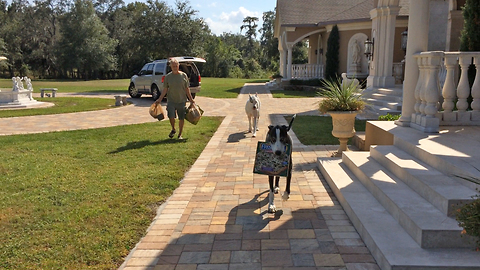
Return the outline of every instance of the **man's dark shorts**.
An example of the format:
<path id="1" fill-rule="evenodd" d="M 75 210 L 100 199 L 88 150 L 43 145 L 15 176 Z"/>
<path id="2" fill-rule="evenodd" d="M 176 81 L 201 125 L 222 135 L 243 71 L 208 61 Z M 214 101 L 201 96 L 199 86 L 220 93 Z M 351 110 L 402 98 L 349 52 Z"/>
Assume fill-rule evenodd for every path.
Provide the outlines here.
<path id="1" fill-rule="evenodd" d="M 186 102 L 178 103 L 172 103 L 168 102 L 167 105 L 167 114 L 169 119 L 174 118 L 176 118 L 176 113 L 174 112 L 177 112 L 178 118 L 179 120 L 183 120 L 185 119 L 186 109 Z"/>

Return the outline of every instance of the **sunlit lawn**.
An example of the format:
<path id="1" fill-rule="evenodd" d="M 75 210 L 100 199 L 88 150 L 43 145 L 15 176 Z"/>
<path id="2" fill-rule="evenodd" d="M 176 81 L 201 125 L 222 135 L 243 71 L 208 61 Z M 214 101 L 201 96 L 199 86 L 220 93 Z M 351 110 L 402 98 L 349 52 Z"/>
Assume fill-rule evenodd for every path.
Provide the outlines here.
<path id="1" fill-rule="evenodd" d="M 55 104 L 55 106 L 42 108 L 37 108 L 14 110 L 0 110 L 0 118 L 5 117 L 16 117 L 21 116 L 42 115 L 77 112 L 86 111 L 100 110 L 104 109 L 115 108 L 113 99 L 95 98 L 71 97 L 56 97 L 54 98 L 35 98 L 35 100 L 45 102 L 50 102 Z"/>
<path id="2" fill-rule="evenodd" d="M 292 98 L 311 97 L 316 97 L 318 96 L 317 92 L 313 91 L 292 91 L 286 90 L 288 91 L 282 90 L 273 90 L 275 91 L 271 91 L 273 97 L 276 98 Z"/>
<path id="3" fill-rule="evenodd" d="M 59 93 L 60 92 L 66 93 L 75 92 L 127 92 L 128 87 L 129 83 L 129 79 L 117 79 L 113 80 L 96 80 L 84 81 L 62 80 L 32 80 L 32 85 L 34 89 L 34 92 L 39 93 L 41 88 L 57 88 Z M 0 88 L 12 88 L 12 79 L 0 79 Z"/>
<path id="4" fill-rule="evenodd" d="M 307 145 L 338 145 L 339 143 L 338 138 L 335 138 L 331 133 L 333 128 L 332 124 L 332 120 L 330 116 L 307 116 L 297 115 L 292 126 L 293 131 L 302 144 Z M 357 119 L 355 122 L 355 131 L 365 131 L 366 121 Z M 292 117 L 286 117 L 288 123 Z M 351 138 L 348 143 L 351 144 Z"/>
<path id="5" fill-rule="evenodd" d="M 35 93 L 39 93 L 41 88 L 57 88 L 59 93 L 82 92 L 118 93 L 122 93 L 127 94 L 127 91 L 130 81 L 129 79 L 116 79 L 114 80 L 102 80 L 80 81 L 69 81 L 47 80 L 33 80 L 32 83 Z M 198 96 L 202 96 L 216 98 L 236 98 L 245 83 L 254 83 L 258 82 L 263 83 L 268 80 L 249 79 L 217 78 L 202 77 L 202 86 L 201 90 L 198 94 Z M 7 89 L 12 89 L 12 79 L 0 79 L 0 88 Z"/>
<path id="6" fill-rule="evenodd" d="M 129 252 L 145 233 L 154 216 L 159 205 L 168 198 L 200 154 L 221 122 L 221 118 L 203 117 L 199 125 L 185 124 L 184 140 L 168 139 L 170 129 L 168 121 L 98 129 L 25 135 L 0 136 L 0 241 L 0 269 L 117 269 Z"/>

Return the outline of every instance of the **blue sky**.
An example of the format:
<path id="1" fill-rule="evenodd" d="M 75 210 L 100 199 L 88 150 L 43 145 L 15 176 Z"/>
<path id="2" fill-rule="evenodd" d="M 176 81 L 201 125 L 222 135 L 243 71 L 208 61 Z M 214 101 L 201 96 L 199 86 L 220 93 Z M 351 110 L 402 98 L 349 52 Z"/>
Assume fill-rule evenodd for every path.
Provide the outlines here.
<path id="1" fill-rule="evenodd" d="M 262 13 L 268 11 L 273 11 L 276 5 L 276 0 L 238 0 L 234 1 L 228 0 L 190 0 L 189 4 L 193 9 L 198 11 L 197 16 L 205 19 L 211 30 L 214 34 L 219 35 L 225 32 L 230 33 L 239 33 L 242 22 L 245 17 L 250 16 L 259 18 L 258 29 L 262 26 Z M 175 0 L 163 0 L 171 7 L 175 7 Z M 135 1 L 123 0 L 127 3 Z"/>

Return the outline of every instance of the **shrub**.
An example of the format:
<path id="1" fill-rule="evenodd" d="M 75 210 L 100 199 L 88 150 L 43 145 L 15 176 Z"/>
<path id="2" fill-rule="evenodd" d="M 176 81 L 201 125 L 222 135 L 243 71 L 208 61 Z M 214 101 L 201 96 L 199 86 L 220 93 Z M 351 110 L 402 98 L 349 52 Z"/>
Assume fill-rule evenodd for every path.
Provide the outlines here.
<path id="1" fill-rule="evenodd" d="M 388 115 L 380 115 L 378 118 L 378 120 L 383 121 L 394 121 L 398 120 L 401 116 L 400 114 L 396 115 L 393 115 L 389 113 L 386 114 Z"/>
<path id="2" fill-rule="evenodd" d="M 323 85 L 323 81 L 320 79 L 315 79 L 303 80 L 297 79 L 294 79 L 290 80 L 290 85 L 297 85 L 314 86 L 321 86 Z"/>
<path id="3" fill-rule="evenodd" d="M 339 49 L 340 39 L 338 27 L 336 24 L 332 29 L 328 38 L 327 43 L 326 59 L 325 74 L 325 78 L 329 80 L 333 79 L 338 76 L 339 60 Z"/>
<path id="4" fill-rule="evenodd" d="M 458 212 L 456 216 L 456 220 L 458 221 L 459 226 L 463 227 L 464 229 L 462 233 L 472 236 L 477 238 L 477 250 L 480 250 L 480 196 L 477 195 L 472 198 L 476 199 L 471 203 L 467 204 L 463 206 L 457 210 Z"/>

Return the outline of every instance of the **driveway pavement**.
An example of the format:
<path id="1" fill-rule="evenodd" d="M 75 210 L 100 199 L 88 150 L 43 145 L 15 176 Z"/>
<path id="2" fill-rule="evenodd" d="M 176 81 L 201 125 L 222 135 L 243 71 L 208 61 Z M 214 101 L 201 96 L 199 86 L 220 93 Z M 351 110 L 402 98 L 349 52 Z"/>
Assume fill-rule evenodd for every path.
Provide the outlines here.
<path id="1" fill-rule="evenodd" d="M 173 194 L 157 211 L 157 215 L 145 235 L 127 257 L 119 269 L 126 270 L 150 270 L 229 269 L 269 270 L 284 269 L 339 269 L 360 270 L 379 269 L 370 253 L 317 168 L 317 157 L 330 155 L 338 148 L 334 146 L 305 146 L 300 143 L 294 133 L 290 131 L 293 141 L 293 160 L 294 166 L 291 187 L 291 198 L 283 203 L 280 194 L 274 198 L 278 211 L 274 214 L 267 213 L 268 195 L 268 181 L 266 176 L 252 173 L 257 142 L 264 139 L 268 124 L 287 124 L 283 115 L 317 115 L 316 106 L 317 98 L 273 99 L 265 84 L 246 84 L 237 99 L 215 99 L 197 96 L 196 101 L 205 111 L 205 116 L 226 116 L 219 128 Z M 149 97 L 134 100 L 132 105 L 102 111 L 43 116 L 8 118 L 0 119 L 0 135 L 5 135 L 105 127 L 157 121 L 149 116 L 148 109 L 152 101 Z M 258 135 L 255 139 L 247 132 L 248 124 L 244 109 L 249 93 L 259 95 L 262 103 Z M 282 193 L 286 182 L 281 178 L 280 187 Z"/>

